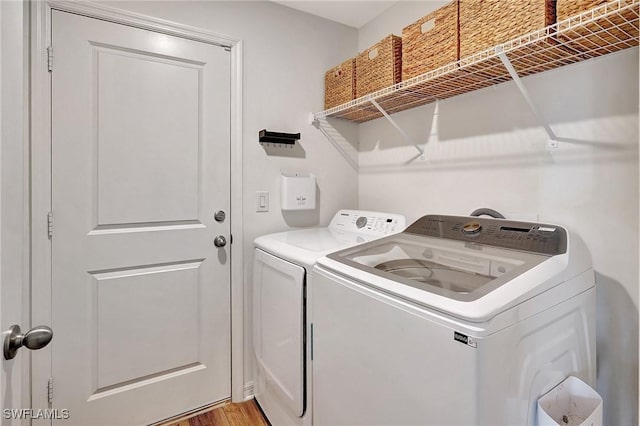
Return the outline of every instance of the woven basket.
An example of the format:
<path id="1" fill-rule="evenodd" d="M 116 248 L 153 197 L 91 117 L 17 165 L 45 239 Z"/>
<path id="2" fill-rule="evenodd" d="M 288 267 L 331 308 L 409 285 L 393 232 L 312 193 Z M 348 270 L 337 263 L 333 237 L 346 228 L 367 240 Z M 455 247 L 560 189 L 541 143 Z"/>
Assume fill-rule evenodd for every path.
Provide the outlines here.
<path id="1" fill-rule="evenodd" d="M 568 18 L 586 11 L 605 3 L 607 3 L 607 0 L 557 0 L 557 21 L 561 21 Z"/>
<path id="2" fill-rule="evenodd" d="M 403 81 L 453 62 L 459 59 L 460 48 L 458 34 L 458 0 L 451 3 L 425 16 L 402 30 L 402 77 Z"/>
<path id="3" fill-rule="evenodd" d="M 625 45 L 629 47 L 629 43 L 620 43 L 620 40 L 627 40 L 630 36 L 634 38 L 637 46 L 638 28 L 638 6 L 629 7 L 635 0 L 622 0 L 618 2 L 614 2 L 605 8 L 599 8 L 608 1 L 602 0 L 558 0 L 557 4 L 558 20 L 559 24 L 556 38 L 573 52 L 584 52 L 590 57 L 611 52 L 613 44 L 621 47 Z M 598 7 L 599 11 L 587 15 L 588 23 L 578 28 L 574 27 L 576 19 L 565 20 Z M 607 16 L 603 17 L 606 10 Z"/>
<path id="4" fill-rule="evenodd" d="M 460 0 L 459 14 L 460 34 L 460 54 L 461 58 L 474 54 L 555 23 L 555 1 L 551 0 Z"/>
<path id="5" fill-rule="evenodd" d="M 385 38 L 360 54 L 356 58 L 356 98 L 360 97 L 400 82 L 402 69 L 402 41 L 400 37 L 394 35 L 390 35 Z"/>
<path id="6" fill-rule="evenodd" d="M 339 65 L 331 69 L 325 73 L 325 109 L 329 109 L 353 100 L 355 97 L 355 59 L 351 58 Z"/>

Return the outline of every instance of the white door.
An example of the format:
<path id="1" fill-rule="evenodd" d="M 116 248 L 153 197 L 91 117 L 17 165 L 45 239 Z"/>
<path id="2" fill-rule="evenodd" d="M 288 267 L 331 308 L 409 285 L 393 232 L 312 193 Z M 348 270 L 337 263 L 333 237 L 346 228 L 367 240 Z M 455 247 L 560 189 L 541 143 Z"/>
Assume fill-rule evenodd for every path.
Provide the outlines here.
<path id="1" fill-rule="evenodd" d="M 25 47 L 23 43 L 24 6 L 22 2 L 0 2 L 0 329 L 3 341 L 11 325 L 19 325 L 24 333 L 31 327 L 25 303 L 29 296 L 24 292 L 28 287 L 29 277 L 27 271 L 28 260 L 27 208 L 25 201 L 26 142 L 24 132 L 24 122 L 25 93 L 23 84 L 27 78 L 27 71 L 24 66 Z M 3 357 L 0 372 L 0 422 L 3 426 L 26 424 L 27 413 L 19 410 L 29 408 L 28 384 L 27 379 L 30 356 L 42 356 L 42 351 L 30 353 L 29 349 L 21 348 L 13 359 L 8 360 Z"/>
<path id="2" fill-rule="evenodd" d="M 216 247 L 213 240 L 219 235 L 229 240 L 230 174 L 230 54 L 221 47 L 62 12 L 52 11 L 53 70 L 52 75 L 52 327 L 54 331 L 52 346 L 53 408 L 69 410 L 71 425 L 130 425 L 156 421 L 230 396 L 230 275 L 229 246 Z M 226 211 L 227 220 L 214 221 L 214 211 Z"/>

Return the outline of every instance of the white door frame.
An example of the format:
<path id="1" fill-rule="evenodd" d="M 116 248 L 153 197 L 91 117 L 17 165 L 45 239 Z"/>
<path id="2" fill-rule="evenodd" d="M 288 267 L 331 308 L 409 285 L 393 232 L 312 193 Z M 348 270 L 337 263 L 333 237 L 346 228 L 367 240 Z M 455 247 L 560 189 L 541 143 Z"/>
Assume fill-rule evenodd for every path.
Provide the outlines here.
<path id="1" fill-rule="evenodd" d="M 233 402 L 241 402 L 244 398 L 244 343 L 243 248 L 242 195 L 242 40 L 169 21 L 85 1 L 65 1 L 51 0 L 45 1 L 31 1 L 31 124 L 31 170 L 32 208 L 31 212 L 32 234 L 32 324 L 51 324 L 51 245 L 49 240 L 47 215 L 51 209 L 51 75 L 48 71 L 49 56 L 47 50 L 51 43 L 51 10 L 59 10 L 224 47 L 230 51 L 231 57 L 231 186 L 230 191 L 231 199 L 230 226 L 236 244 L 231 244 L 231 396 Z M 45 361 L 32 363 L 32 377 L 48 377 L 51 371 L 51 350 L 44 347 L 46 355 L 38 358 Z M 46 384 L 33 384 L 32 407 L 47 407 Z M 52 51 L 52 62 L 55 70 L 55 45 Z"/>

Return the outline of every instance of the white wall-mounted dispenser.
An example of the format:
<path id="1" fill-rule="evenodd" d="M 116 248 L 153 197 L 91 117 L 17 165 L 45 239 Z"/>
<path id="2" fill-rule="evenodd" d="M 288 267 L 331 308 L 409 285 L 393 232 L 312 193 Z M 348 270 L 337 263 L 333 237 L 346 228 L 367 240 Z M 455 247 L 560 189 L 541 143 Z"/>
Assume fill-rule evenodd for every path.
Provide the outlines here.
<path id="1" fill-rule="evenodd" d="M 316 206 L 316 175 L 309 173 L 295 173 L 281 172 L 281 210 L 313 210 Z"/>

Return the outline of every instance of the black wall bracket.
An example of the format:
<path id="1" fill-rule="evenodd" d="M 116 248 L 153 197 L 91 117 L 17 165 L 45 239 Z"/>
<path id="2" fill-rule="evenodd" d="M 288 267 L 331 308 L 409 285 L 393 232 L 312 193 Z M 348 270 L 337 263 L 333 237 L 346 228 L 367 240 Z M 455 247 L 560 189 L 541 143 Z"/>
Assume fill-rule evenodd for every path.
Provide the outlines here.
<path id="1" fill-rule="evenodd" d="M 285 133 L 268 131 L 264 129 L 259 131 L 259 143 L 267 143 L 286 144 L 291 145 L 295 144 L 295 141 L 300 139 L 301 135 L 300 133 Z"/>

